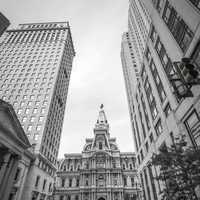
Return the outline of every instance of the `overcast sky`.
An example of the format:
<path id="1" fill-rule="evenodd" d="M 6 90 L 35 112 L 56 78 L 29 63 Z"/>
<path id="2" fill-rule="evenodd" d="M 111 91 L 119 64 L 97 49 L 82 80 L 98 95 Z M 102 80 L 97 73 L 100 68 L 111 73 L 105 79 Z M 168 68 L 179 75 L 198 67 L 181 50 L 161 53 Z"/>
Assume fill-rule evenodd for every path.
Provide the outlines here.
<path id="1" fill-rule="evenodd" d="M 93 137 L 93 130 L 98 114 L 100 104 L 103 102 L 110 127 L 110 132 L 111 136 L 116 138 L 121 151 L 133 151 L 134 147 L 131 129 L 126 94 L 120 57 L 121 39 L 122 33 L 127 30 L 128 0 L 0 0 L 1 10 L 4 15 L 10 20 L 11 24 L 15 27 L 20 23 L 36 22 L 59 21 L 69 21 L 71 28 L 73 41 L 75 46 L 76 54 L 73 65 L 68 95 L 60 148 L 59 157 L 63 157 L 63 153 L 81 152 L 85 142 L 85 138 Z"/>

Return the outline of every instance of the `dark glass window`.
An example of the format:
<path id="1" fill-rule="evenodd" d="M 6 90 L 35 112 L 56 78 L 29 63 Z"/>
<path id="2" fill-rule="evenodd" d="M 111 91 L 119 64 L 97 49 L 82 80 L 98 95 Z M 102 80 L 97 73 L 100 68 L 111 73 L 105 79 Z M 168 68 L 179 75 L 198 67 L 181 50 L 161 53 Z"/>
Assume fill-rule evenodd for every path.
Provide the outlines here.
<path id="1" fill-rule="evenodd" d="M 152 0 L 153 4 L 160 14 L 164 1 L 165 0 Z"/>
<path id="2" fill-rule="evenodd" d="M 43 185 L 43 190 L 45 190 L 47 180 L 45 179 L 44 178 Z"/>
<path id="3" fill-rule="evenodd" d="M 79 179 L 77 179 L 76 182 L 76 186 L 79 187 Z"/>
<path id="4" fill-rule="evenodd" d="M 178 14 L 174 8 L 169 3 L 169 1 L 166 1 L 165 8 L 163 14 L 163 18 L 166 24 L 177 42 L 182 50 L 185 52 L 189 45 L 192 39 L 194 34 L 193 33 L 189 28 L 185 22 L 183 20 Z"/>
<path id="5" fill-rule="evenodd" d="M 200 0 L 189 0 L 191 3 L 199 9 L 200 9 Z"/>
<path id="6" fill-rule="evenodd" d="M 152 42 L 154 43 L 156 39 L 156 34 L 155 27 L 153 25 L 151 28 L 150 37 Z"/>
<path id="7" fill-rule="evenodd" d="M 171 111 L 171 107 L 169 103 L 167 103 L 166 107 L 164 109 L 165 116 L 167 117 Z"/>
<path id="8" fill-rule="evenodd" d="M 136 117 L 135 115 L 134 119 L 136 127 L 137 133 L 137 135 L 139 146 L 141 145 L 141 142 L 139 130 L 136 118 Z"/>
<path id="9" fill-rule="evenodd" d="M 149 149 L 149 145 L 147 141 L 145 144 L 146 151 L 147 153 Z"/>
<path id="10" fill-rule="evenodd" d="M 200 69 L 200 42 L 199 42 L 196 47 L 192 56 L 192 61 L 197 68 Z"/>
<path id="11" fill-rule="evenodd" d="M 155 99 L 152 92 L 152 89 L 149 82 L 148 77 L 147 77 L 145 82 L 144 87 L 146 94 L 147 98 L 150 108 L 150 109 L 152 116 L 153 120 L 155 119 L 158 113 L 156 105 Z"/>
<path id="12" fill-rule="evenodd" d="M 192 111 L 191 113 L 184 122 L 184 123 L 186 127 L 192 142 L 194 145 L 195 146 L 200 146 L 200 118 L 197 112 L 196 111 L 197 110 Z"/>
<path id="13" fill-rule="evenodd" d="M 36 188 L 39 184 L 40 176 L 37 176 L 36 179 L 35 186 Z"/>
<path id="14" fill-rule="evenodd" d="M 14 179 L 16 182 L 19 178 L 21 169 L 19 168 L 18 167 L 14 178 Z"/>
<path id="15" fill-rule="evenodd" d="M 166 94 L 165 93 L 164 88 L 159 75 L 156 67 L 152 59 L 150 66 L 150 69 L 155 83 L 156 85 L 157 90 L 161 101 L 163 103 L 166 98 Z"/>
<path id="16" fill-rule="evenodd" d="M 150 139 L 151 144 L 154 140 L 152 132 L 149 137 Z"/>
<path id="17" fill-rule="evenodd" d="M 146 191 L 144 185 L 144 181 L 142 173 L 140 175 L 140 179 L 141 181 L 143 194 L 144 200 L 148 199 L 146 197 L 146 194 L 147 196 Z"/>
<path id="18" fill-rule="evenodd" d="M 148 182 L 147 172 L 145 168 L 144 170 L 144 174 L 146 186 L 147 189 L 148 199 L 151 199 L 150 196 L 151 198 L 150 194 L 149 181 Z"/>
<path id="19" fill-rule="evenodd" d="M 162 133 L 163 130 L 161 122 L 161 120 L 160 118 L 156 124 L 155 129 L 157 137 L 158 136 Z"/>
<path id="20" fill-rule="evenodd" d="M 143 93 L 141 96 L 141 100 L 144 112 L 146 124 L 149 131 L 150 128 L 150 124 L 149 117 L 147 111 L 146 105 L 144 100 Z"/>
<path id="21" fill-rule="evenodd" d="M 69 179 L 69 187 L 72 187 L 72 179 Z"/>
<path id="22" fill-rule="evenodd" d="M 132 122 L 132 126 L 133 130 L 134 139 L 136 147 L 137 152 L 138 150 L 138 145 L 136 136 L 136 132 L 134 124 L 134 122 Z"/>
<path id="23" fill-rule="evenodd" d="M 148 165 L 148 168 L 150 179 L 151 184 L 153 192 L 154 199 L 157 200 L 158 199 L 156 191 L 155 182 L 154 181 L 155 179 L 152 172 L 152 166 L 150 165 Z"/>
<path id="24" fill-rule="evenodd" d="M 65 185 L 65 179 L 62 179 L 61 183 L 61 187 L 64 187 Z"/>
<path id="25" fill-rule="evenodd" d="M 99 149 L 102 150 L 102 142 L 99 142 Z"/>

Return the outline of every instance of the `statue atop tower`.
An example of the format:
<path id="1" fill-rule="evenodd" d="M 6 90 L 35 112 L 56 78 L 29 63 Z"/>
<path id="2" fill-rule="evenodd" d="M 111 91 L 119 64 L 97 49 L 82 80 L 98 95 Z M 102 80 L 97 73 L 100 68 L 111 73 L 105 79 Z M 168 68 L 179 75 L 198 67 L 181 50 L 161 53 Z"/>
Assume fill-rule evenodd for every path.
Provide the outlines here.
<path id="1" fill-rule="evenodd" d="M 95 129 L 100 129 L 104 130 L 106 129 L 108 133 L 109 127 L 109 126 L 106 115 L 104 109 L 104 105 L 102 104 L 100 105 L 100 109 L 99 113 L 95 127 Z"/>

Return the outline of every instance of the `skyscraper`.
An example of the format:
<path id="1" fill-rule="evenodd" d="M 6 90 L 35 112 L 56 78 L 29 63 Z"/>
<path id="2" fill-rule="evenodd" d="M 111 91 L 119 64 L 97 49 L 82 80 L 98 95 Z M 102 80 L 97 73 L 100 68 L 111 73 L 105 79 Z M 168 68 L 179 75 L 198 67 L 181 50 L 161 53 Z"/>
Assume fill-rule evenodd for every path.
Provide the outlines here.
<path id="1" fill-rule="evenodd" d="M 53 180 L 53 176 L 55 172 L 61 133 L 68 90 L 73 58 L 75 55 L 69 24 L 66 22 L 51 22 L 47 23 L 40 23 L 20 24 L 18 29 L 14 29 L 6 31 L 1 40 L 0 51 L 0 98 L 9 102 L 13 105 L 24 130 L 30 142 L 34 147 L 37 158 L 29 173 L 29 178 L 26 187 L 24 199 L 31 197 L 33 199 L 41 192 L 41 197 L 47 195 L 51 189 Z M 32 194 L 29 190 L 34 191 Z"/>
<path id="2" fill-rule="evenodd" d="M 9 20 L 0 12 L 0 36 L 1 36 L 10 24 Z"/>
<path id="3" fill-rule="evenodd" d="M 131 118 L 132 125 L 135 142 L 138 170 L 144 193 L 144 199 L 149 200 L 155 200 L 160 199 L 160 192 L 163 188 L 163 184 L 153 178 L 159 175 L 159 170 L 150 164 L 153 153 L 157 153 L 162 146 L 171 144 L 176 136 L 186 135 L 187 143 L 197 149 L 200 144 L 200 112 L 199 85 L 193 85 L 190 89 L 193 94 L 189 97 L 179 95 L 177 91 L 179 89 L 175 83 L 176 80 L 172 81 L 174 76 L 179 77 L 176 66 L 173 62 L 180 61 L 184 57 L 190 58 L 193 65 L 198 69 L 200 68 L 200 23 L 199 1 L 186 0 L 182 1 L 161 0 L 151 1 L 139 0 L 140 3 L 147 12 L 150 17 L 150 24 L 149 29 L 141 58 L 141 62 L 139 70 L 139 75 L 132 98 L 128 101 L 133 103 L 128 105 L 132 109 Z M 140 43 L 141 37 L 136 36 L 137 43 Z M 129 16 L 129 24 L 134 20 Z M 138 27 L 144 23 L 137 22 Z M 135 57 L 140 54 L 134 53 L 133 56 Z M 127 66 L 122 61 L 123 68 Z M 125 80 L 128 78 L 125 75 Z M 135 44 L 133 48 L 137 47 Z M 130 73 L 128 76 L 132 76 Z"/>

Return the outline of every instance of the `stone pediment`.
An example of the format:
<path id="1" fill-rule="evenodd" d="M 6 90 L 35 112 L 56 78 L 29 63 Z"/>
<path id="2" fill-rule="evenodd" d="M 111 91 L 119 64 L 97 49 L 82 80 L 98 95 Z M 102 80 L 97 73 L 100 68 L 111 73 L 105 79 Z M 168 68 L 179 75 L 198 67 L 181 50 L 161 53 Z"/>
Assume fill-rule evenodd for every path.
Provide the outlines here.
<path id="1" fill-rule="evenodd" d="M 12 106 L 8 103 L 2 100 L 0 100 L 0 129 L 3 134 L 5 133 L 6 135 L 6 137 L 10 137 L 10 138 L 18 143 L 25 149 L 31 146 L 27 137 L 18 119 Z"/>

